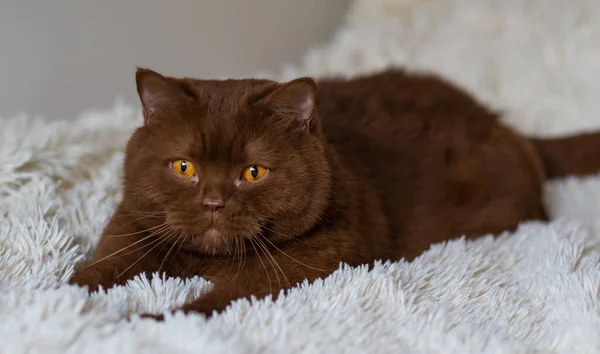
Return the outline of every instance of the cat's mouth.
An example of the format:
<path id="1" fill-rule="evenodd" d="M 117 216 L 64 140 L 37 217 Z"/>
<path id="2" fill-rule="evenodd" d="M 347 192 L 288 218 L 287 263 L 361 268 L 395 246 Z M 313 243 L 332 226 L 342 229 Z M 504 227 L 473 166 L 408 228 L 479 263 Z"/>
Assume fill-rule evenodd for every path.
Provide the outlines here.
<path id="1" fill-rule="evenodd" d="M 189 251 L 213 255 L 226 255 L 231 253 L 236 247 L 241 249 L 241 245 L 246 239 L 267 233 L 261 226 L 246 222 L 224 218 L 225 215 L 198 215 L 194 218 L 187 215 L 182 215 L 174 213 L 174 217 L 169 220 L 171 228 L 177 231 L 181 232 L 187 236 L 181 241 L 182 245 L 178 246 Z M 239 228 L 240 224 L 245 227 Z"/>

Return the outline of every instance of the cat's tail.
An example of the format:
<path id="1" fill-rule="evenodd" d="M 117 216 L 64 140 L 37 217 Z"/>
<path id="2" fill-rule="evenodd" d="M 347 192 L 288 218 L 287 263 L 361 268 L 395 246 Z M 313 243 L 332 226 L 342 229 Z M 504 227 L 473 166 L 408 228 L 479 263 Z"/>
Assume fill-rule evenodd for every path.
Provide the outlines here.
<path id="1" fill-rule="evenodd" d="M 566 137 L 547 139 L 531 139 L 537 150 L 545 170 L 547 178 L 563 177 L 569 175 L 585 175 L 594 174 L 600 172 L 600 132 L 592 132 Z"/>

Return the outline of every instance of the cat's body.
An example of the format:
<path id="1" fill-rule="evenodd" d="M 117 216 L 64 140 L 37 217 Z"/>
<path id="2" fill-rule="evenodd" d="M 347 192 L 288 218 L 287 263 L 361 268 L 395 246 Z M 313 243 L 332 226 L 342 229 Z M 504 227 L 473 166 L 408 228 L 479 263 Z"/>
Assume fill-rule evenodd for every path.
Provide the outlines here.
<path id="1" fill-rule="evenodd" d="M 431 244 L 462 236 L 473 237 L 514 229 L 522 220 L 547 219 L 543 204 L 543 183 L 548 176 L 591 173 L 600 170 L 600 133 L 553 140 L 531 140 L 500 124 L 498 117 L 461 90 L 433 76 L 411 75 L 396 70 L 349 80 L 322 80 L 317 87 L 309 78 L 281 85 L 262 80 L 209 81 L 166 78 L 148 70 L 140 70 L 136 79 L 147 122 L 129 141 L 125 166 L 124 199 L 107 227 L 93 259 L 76 273 L 71 282 L 97 288 L 121 284 L 137 273 L 160 271 L 179 277 L 202 276 L 214 282 L 214 289 L 183 309 L 207 313 L 223 310 L 234 299 L 251 296 L 277 295 L 281 289 L 328 275 L 342 262 L 355 266 L 381 259 L 415 258 Z M 193 177 L 173 176 L 173 162 L 182 159 L 197 166 Z M 254 176 L 262 165 L 266 174 L 252 183 L 240 179 L 251 165 Z"/>

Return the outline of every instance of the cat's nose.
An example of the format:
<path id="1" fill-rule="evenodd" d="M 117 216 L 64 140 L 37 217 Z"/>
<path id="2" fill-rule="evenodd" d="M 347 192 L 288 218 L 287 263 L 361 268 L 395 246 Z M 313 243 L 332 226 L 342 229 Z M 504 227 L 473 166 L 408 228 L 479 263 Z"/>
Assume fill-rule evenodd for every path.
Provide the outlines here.
<path id="1" fill-rule="evenodd" d="M 218 199 L 205 199 L 203 203 L 209 210 L 213 212 L 217 212 L 225 206 L 222 200 Z"/>

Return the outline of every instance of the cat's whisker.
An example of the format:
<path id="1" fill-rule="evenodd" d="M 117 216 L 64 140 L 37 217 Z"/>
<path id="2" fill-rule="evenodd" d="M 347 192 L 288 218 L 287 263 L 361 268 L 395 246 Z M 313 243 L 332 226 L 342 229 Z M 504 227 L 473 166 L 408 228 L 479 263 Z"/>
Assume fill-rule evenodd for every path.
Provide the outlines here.
<path id="1" fill-rule="evenodd" d="M 279 270 L 280 271 L 288 286 L 289 288 L 290 284 L 289 280 L 287 277 L 284 272 L 279 263 L 274 256 L 265 243 L 259 238 L 260 241 L 268 255 L 272 260 L 272 261 Z M 265 235 L 259 234 L 260 238 L 266 239 Z M 280 286 L 281 288 L 281 283 Z"/>
<path id="2" fill-rule="evenodd" d="M 165 238 L 165 242 L 162 245 L 159 251 L 160 252 L 162 252 L 166 245 L 167 247 L 168 245 L 168 241 L 170 241 L 172 237 L 174 237 L 177 231 L 178 230 L 173 230 L 174 231 L 169 233 L 169 234 L 162 236 Z"/>
<path id="3" fill-rule="evenodd" d="M 143 249 L 160 241 L 161 239 L 162 238 L 158 237 L 153 240 L 149 241 L 149 242 L 133 250 L 123 254 L 121 254 L 117 257 L 123 257 L 130 254 L 137 252 Z"/>
<path id="4" fill-rule="evenodd" d="M 232 281 L 236 279 L 239 274 L 240 274 L 244 267 L 247 259 L 246 249 L 246 245 L 244 241 L 236 239 L 236 244 L 239 243 L 240 255 L 240 259 L 238 265 L 238 269 L 235 276 L 233 277 Z"/>
<path id="5" fill-rule="evenodd" d="M 268 270 L 263 261 L 256 247 L 255 246 L 253 239 L 255 237 L 252 237 L 248 239 L 250 242 L 255 252 L 255 253 L 263 267 L 267 276 L 268 281 L 270 290 L 271 294 L 272 292 L 272 285 Z"/>
<path id="6" fill-rule="evenodd" d="M 225 250 L 228 254 L 230 256 L 232 256 L 231 249 L 230 250 L 230 245 L 229 241 L 225 241 L 227 242 L 224 242 L 224 246 Z"/>
<path id="7" fill-rule="evenodd" d="M 123 275 L 130 269 L 134 266 L 140 261 L 157 247 L 163 243 L 167 241 L 168 238 L 166 237 L 159 238 L 162 241 L 158 243 L 140 257 L 133 263 L 128 267 L 116 276 L 119 278 Z M 172 235 L 172 233 L 168 236 Z"/>
<path id="8" fill-rule="evenodd" d="M 187 239 L 189 235 L 188 233 L 182 232 L 184 234 L 184 238 L 183 238 L 182 242 L 179 243 L 179 246 L 177 250 L 174 255 L 174 257 L 178 254 Z"/>
<path id="9" fill-rule="evenodd" d="M 175 258 L 181 249 L 183 245 L 187 239 L 189 235 L 190 234 L 188 234 L 184 232 L 180 232 L 184 235 L 182 240 L 180 243 L 178 239 L 177 242 L 178 244 L 179 242 L 179 246 L 175 252 L 174 251 L 173 258 Z"/>
<path id="10" fill-rule="evenodd" d="M 294 239 L 294 241 L 297 241 L 305 244 L 309 244 L 305 241 L 301 239 L 303 238 L 299 237 L 293 237 L 274 230 L 269 228 L 266 226 L 262 226 L 262 228 L 275 234 L 283 237 L 287 239 Z M 269 219 L 269 223 L 274 225 L 275 226 L 279 226 L 274 221 L 270 220 Z"/>
<path id="11" fill-rule="evenodd" d="M 131 233 L 126 234 L 114 235 L 103 235 L 103 237 L 114 238 L 124 237 L 131 236 L 146 232 L 157 229 L 158 228 L 167 225 L 167 223 L 166 222 L 153 227 L 152 227 L 139 231 Z M 131 223 L 140 220 L 138 219 L 137 219 L 133 221 L 129 223 Z M 125 226 L 128 224 L 124 225 Z"/>
<path id="12" fill-rule="evenodd" d="M 183 235 L 183 234 L 184 233 L 180 232 L 175 241 L 176 242 L 173 242 L 171 247 L 165 255 L 161 264 L 158 269 L 159 274 L 164 264 L 170 253 Z"/>
<path id="13" fill-rule="evenodd" d="M 155 243 L 160 240 L 158 233 L 163 232 L 167 230 L 166 226 L 164 229 L 158 230 L 152 233 L 140 240 L 138 241 L 144 241 L 150 238 L 155 238 L 135 249 L 128 252 L 115 255 L 115 257 L 122 257 L 136 252 Z M 131 246 L 135 245 L 135 243 L 129 246 L 122 249 L 121 251 L 125 250 Z"/>
<path id="14" fill-rule="evenodd" d="M 242 272 L 244 268 L 247 261 L 247 257 L 248 257 L 247 253 L 247 249 L 245 241 L 240 244 L 242 245 L 243 253 L 243 260 L 242 264 L 241 269 Z"/>
<path id="15" fill-rule="evenodd" d="M 148 215 L 166 215 L 166 211 L 160 212 L 143 211 L 135 210 L 125 209 L 121 207 L 115 206 L 102 201 L 103 200 L 99 200 L 99 204 L 100 203 L 112 209 L 117 210 L 126 211 L 124 212 Z"/>
<path id="16" fill-rule="evenodd" d="M 131 218 L 131 220 L 130 221 L 125 223 L 125 224 L 120 225 L 120 226 L 117 230 L 117 231 L 122 229 L 125 228 L 125 227 L 135 223 L 139 223 L 141 221 L 146 218 L 150 218 L 151 219 L 153 217 L 134 217 L 136 218 Z"/>
<path id="17" fill-rule="evenodd" d="M 279 279 L 279 275 L 275 266 L 267 253 L 265 251 L 264 247 L 264 243 L 261 242 L 257 234 L 254 240 L 256 240 L 256 245 L 262 254 L 264 254 L 271 267 L 275 273 L 275 275 L 277 278 L 277 282 L 279 283 L 279 287 L 281 287 L 281 280 Z"/>
<path id="18" fill-rule="evenodd" d="M 257 241 L 257 245 L 260 250 L 265 256 L 270 265 L 274 272 L 278 282 L 279 287 L 281 288 L 281 281 L 277 270 L 274 265 L 272 260 L 267 252 L 264 247 L 265 247 L 264 243 L 262 243 L 260 239 L 256 238 L 255 240 Z"/>
<path id="19" fill-rule="evenodd" d="M 245 260 L 245 246 L 243 240 L 239 239 L 236 238 L 236 249 L 239 251 L 238 268 L 236 274 L 233 279 L 237 278 L 243 267 L 242 265 L 244 260 Z"/>
<path id="20" fill-rule="evenodd" d="M 270 249 L 269 250 L 267 246 L 265 243 L 265 248 L 267 249 L 273 260 L 274 261 L 281 272 L 286 281 L 287 285 L 289 286 L 291 285 L 288 279 L 280 265 L 280 264 L 272 253 Z M 265 236 L 261 234 L 261 237 L 265 239 L 266 241 L 266 237 Z"/>
<path id="21" fill-rule="evenodd" d="M 311 266 L 304 263 L 298 260 L 282 250 L 278 247 L 266 237 L 262 235 L 264 240 L 265 240 L 272 246 L 284 255 L 286 256 L 292 260 L 308 268 L 320 271 L 326 272 L 330 272 L 332 270 L 327 270 Z M 278 233 L 266 227 L 263 227 L 267 230 L 276 233 Z"/>
<path id="22" fill-rule="evenodd" d="M 136 245 L 154 236 L 158 233 L 162 232 L 168 228 L 168 225 L 164 226 L 158 230 L 156 230 L 143 238 L 120 249 L 96 261 L 86 265 L 82 269 L 86 269 L 101 262 L 110 258 L 122 252 L 127 249 Z"/>
<path id="23" fill-rule="evenodd" d="M 233 267 L 235 265 L 238 254 L 238 245 L 239 244 L 235 243 L 233 249 L 233 255 L 229 257 L 227 263 L 229 265 L 229 269 L 230 271 Z M 229 264 L 229 261 L 231 258 L 232 260 L 231 264 Z"/>
<path id="24" fill-rule="evenodd" d="M 240 251 L 239 240 L 238 238 L 234 238 L 234 242 L 232 262 L 230 269 L 237 263 L 238 265 L 238 269 L 236 273 L 232 279 L 232 281 L 235 280 L 238 274 L 240 269 L 241 259 L 241 255 Z M 238 259 L 238 255 L 239 257 L 239 262 Z"/>
<path id="25" fill-rule="evenodd" d="M 127 212 L 136 216 L 137 216 L 145 218 L 163 218 L 167 215 L 165 214 L 154 214 L 150 213 L 148 214 L 144 214 L 141 212 Z"/>

